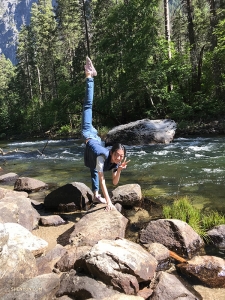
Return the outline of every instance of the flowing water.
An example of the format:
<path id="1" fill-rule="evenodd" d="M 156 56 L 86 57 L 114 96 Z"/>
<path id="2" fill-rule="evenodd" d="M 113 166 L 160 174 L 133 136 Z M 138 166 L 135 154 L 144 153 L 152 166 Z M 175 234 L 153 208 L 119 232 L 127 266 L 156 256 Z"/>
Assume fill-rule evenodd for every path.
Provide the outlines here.
<path id="1" fill-rule="evenodd" d="M 122 172 L 120 184 L 136 183 L 140 184 L 143 194 L 146 194 L 158 203 L 164 204 L 177 198 L 177 196 L 188 196 L 197 208 L 216 209 L 224 213 L 225 211 L 225 145 L 223 136 L 216 137 L 202 137 L 176 138 L 171 144 L 165 145 L 155 145 L 127 146 L 127 156 L 131 160 L 127 169 Z M 84 145 L 81 140 L 70 139 L 68 140 L 36 140 L 23 142 L 15 141 L 4 141 L 0 142 L 0 147 L 5 153 L 18 149 L 18 152 L 12 152 L 0 157 L 0 176 L 9 172 L 14 172 L 21 176 L 36 178 L 50 184 L 59 186 L 76 181 L 82 182 L 91 188 L 89 170 L 83 165 L 83 159 Z M 105 172 L 108 189 L 113 189 L 111 182 L 111 172 Z M 43 152 L 42 156 L 38 151 Z"/>

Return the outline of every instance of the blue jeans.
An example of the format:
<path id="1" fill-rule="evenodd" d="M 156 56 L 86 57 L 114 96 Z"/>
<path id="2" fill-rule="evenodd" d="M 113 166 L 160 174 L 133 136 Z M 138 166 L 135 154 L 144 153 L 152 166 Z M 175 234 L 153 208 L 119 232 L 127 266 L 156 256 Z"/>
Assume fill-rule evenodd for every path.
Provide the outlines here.
<path id="1" fill-rule="evenodd" d="M 101 139 L 98 135 L 97 130 L 93 127 L 92 122 L 92 111 L 94 92 L 94 79 L 92 78 L 86 78 L 86 86 L 85 97 L 83 106 L 82 123 L 82 135 L 85 140 L 90 138 L 99 141 L 99 144 L 101 144 Z M 98 191 L 99 191 L 99 179 L 97 170 L 93 169 L 90 169 L 91 174 L 92 190 L 93 192 Z"/>

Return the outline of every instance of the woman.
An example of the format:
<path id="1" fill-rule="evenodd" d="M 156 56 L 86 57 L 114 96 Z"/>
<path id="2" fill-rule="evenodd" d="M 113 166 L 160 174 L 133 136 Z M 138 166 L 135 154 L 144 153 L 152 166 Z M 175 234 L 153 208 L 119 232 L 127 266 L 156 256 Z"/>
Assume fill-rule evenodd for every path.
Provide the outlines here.
<path id="1" fill-rule="evenodd" d="M 107 148 L 103 147 L 101 139 L 98 135 L 96 129 L 92 125 L 92 110 L 94 91 L 94 79 L 93 77 L 97 75 L 97 73 L 89 57 L 87 57 L 86 60 L 85 70 L 86 78 L 86 90 L 84 103 L 83 107 L 82 126 L 82 134 L 85 139 L 86 145 L 84 156 L 85 167 L 86 166 L 90 168 L 92 184 L 92 188 L 94 195 L 94 202 L 107 204 L 106 210 L 112 210 L 114 206 L 113 206 L 110 198 L 108 192 L 105 181 L 104 175 L 104 171 L 112 170 L 112 181 L 114 185 L 118 184 L 120 177 L 121 171 L 126 168 L 129 161 L 126 161 L 126 150 L 124 146 L 120 144 L 116 144 L 112 147 L 110 151 Z M 99 181 L 100 185 L 104 198 L 99 194 Z"/>

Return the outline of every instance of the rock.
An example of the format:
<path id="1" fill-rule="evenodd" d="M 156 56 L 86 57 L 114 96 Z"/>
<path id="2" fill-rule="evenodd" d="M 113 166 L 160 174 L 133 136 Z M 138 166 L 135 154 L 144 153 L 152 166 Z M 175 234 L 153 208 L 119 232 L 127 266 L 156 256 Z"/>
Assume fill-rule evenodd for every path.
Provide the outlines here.
<path id="1" fill-rule="evenodd" d="M 123 239 L 125 236 L 125 232 L 128 221 L 126 218 L 115 209 L 109 212 L 105 211 L 105 205 L 99 204 L 93 208 L 88 211 L 76 224 L 74 231 L 71 233 L 69 241 L 75 246 L 92 246 L 102 239 L 111 239 L 113 240 L 118 237 Z"/>
<path id="2" fill-rule="evenodd" d="M 48 216 L 41 216 L 40 219 L 40 224 L 44 226 L 56 226 L 61 225 L 66 223 L 66 221 L 62 219 L 59 215 L 50 215 Z"/>
<path id="3" fill-rule="evenodd" d="M 213 244 L 213 245 L 221 250 L 225 250 L 225 225 L 218 225 L 220 226 L 216 226 L 207 232 L 208 237 L 209 235 L 210 240 Z"/>
<path id="4" fill-rule="evenodd" d="M 92 247 L 91 251 L 85 257 L 81 257 L 81 262 L 78 260 L 75 264 L 75 268 L 83 264 L 91 275 L 105 283 L 105 284 L 113 286 L 116 290 L 129 295 L 136 295 L 139 290 L 139 282 L 149 282 L 153 277 L 155 273 L 157 265 L 157 260 L 138 244 L 132 242 L 125 239 L 118 239 L 116 240 L 102 240 Z"/>
<path id="5" fill-rule="evenodd" d="M 111 199 L 113 203 L 119 203 L 123 206 L 132 206 L 130 207 L 137 206 L 141 206 L 142 196 L 141 188 L 139 184 L 127 184 L 118 187 L 112 191 L 112 197 Z"/>
<path id="6" fill-rule="evenodd" d="M 0 188 L 0 200 L 6 197 L 11 197 L 20 198 L 18 197 L 26 198 L 28 197 L 28 193 L 27 192 L 19 191 L 21 192 L 15 191 L 10 190 L 8 189 Z"/>
<path id="7" fill-rule="evenodd" d="M 2 182 L 4 183 L 14 181 L 20 176 L 15 173 L 8 173 L 3 175 L 2 176 L 1 174 L 0 179 L 1 184 Z"/>
<path id="8" fill-rule="evenodd" d="M 169 251 L 166 247 L 159 243 L 151 243 L 147 249 L 147 250 L 157 261 L 158 263 L 156 272 L 157 271 L 159 271 L 167 269 L 170 267 L 170 256 Z"/>
<path id="9" fill-rule="evenodd" d="M 225 260 L 221 258 L 213 256 L 197 256 L 189 260 L 187 264 L 179 264 L 177 265 L 177 269 L 181 271 L 184 275 L 188 277 L 188 278 L 212 288 L 224 288 L 225 286 Z"/>
<path id="10" fill-rule="evenodd" d="M 91 298 L 98 299 L 103 299 L 106 297 L 114 295 L 118 292 L 111 289 L 101 282 L 94 280 L 94 279 L 83 274 L 76 274 L 76 270 L 72 270 L 68 273 L 65 273 L 61 275 L 60 282 L 60 287 L 56 295 L 58 297 L 65 295 L 73 295 L 73 299 L 87 299 Z"/>
<path id="11" fill-rule="evenodd" d="M 36 256 L 42 254 L 46 249 L 48 245 L 48 243 L 42 239 L 35 236 L 25 228 L 22 226 L 18 224 L 14 223 L 0 223 L 0 230 L 1 234 L 0 237 L 4 239 L 7 235 L 8 237 L 7 246 L 15 246 L 31 251 L 35 257 Z"/>
<path id="12" fill-rule="evenodd" d="M 17 179 L 14 185 L 14 190 L 19 191 L 25 191 L 29 193 L 29 192 L 38 191 L 47 187 L 47 184 L 39 180 L 27 177 L 21 177 Z"/>
<path id="13" fill-rule="evenodd" d="M 3 300 L 10 300 L 14 299 L 18 300 L 33 299 L 46 300 L 50 300 L 55 299 L 55 295 L 59 287 L 60 281 L 60 280 L 59 276 L 53 273 L 49 274 L 47 274 L 41 275 L 26 281 L 19 286 L 10 289 L 10 293 L 7 294 L 0 299 Z"/>
<path id="14" fill-rule="evenodd" d="M 17 199 L 17 194 L 13 195 L 15 196 L 5 196 L 7 197 L 1 199 L 0 202 L 0 222 L 3 223 L 17 223 L 21 225 L 30 231 L 31 231 L 39 226 L 38 225 L 40 217 L 39 213 L 34 209 L 29 198 L 23 198 L 21 194 Z"/>
<path id="15" fill-rule="evenodd" d="M 91 250 L 91 246 L 81 246 L 79 247 L 72 247 L 66 251 L 66 252 L 57 262 L 55 266 L 62 272 L 67 272 L 74 268 L 74 266 L 75 262 L 83 256 L 84 256 Z"/>
<path id="16" fill-rule="evenodd" d="M 145 229 L 141 230 L 140 237 L 140 242 L 143 244 L 147 244 L 153 242 L 157 242 L 162 244 L 170 250 L 171 250 L 178 254 L 178 255 L 190 258 L 204 245 L 204 243 L 200 236 L 190 227 L 187 223 L 180 220 L 172 219 L 160 219 L 155 221 L 150 221 Z"/>
<path id="17" fill-rule="evenodd" d="M 55 263 L 62 257 L 67 253 L 67 251 L 64 247 L 59 244 L 57 244 L 54 248 L 44 255 L 41 256 L 36 258 L 36 262 L 38 269 L 38 275 L 40 275 L 50 273 L 53 271 Z"/>
<path id="18" fill-rule="evenodd" d="M 109 131 L 106 137 L 106 146 L 110 146 L 116 143 L 122 143 L 126 145 L 133 145 L 152 144 L 156 144 L 161 143 L 166 144 L 170 143 L 173 139 L 175 134 L 176 127 L 176 123 L 172 120 L 167 119 L 163 120 L 155 120 L 143 119 L 123 125 L 118 126 Z"/>
<path id="19" fill-rule="evenodd" d="M 188 290 L 188 284 L 186 284 L 186 288 L 181 281 L 174 275 L 162 271 L 158 273 L 154 283 L 156 286 L 153 290 L 153 294 L 152 294 L 150 299 L 153 300 L 173 300 L 177 299 L 188 300 L 199 300 L 203 298 L 192 289 L 190 285 Z"/>
<path id="20" fill-rule="evenodd" d="M 8 225 L 0 223 L 0 228 L 0 263 L 0 297 L 2 300 L 2 296 L 12 290 L 12 288 L 17 287 L 25 281 L 36 276 L 38 272 L 34 256 L 31 251 L 26 248 L 28 247 L 23 247 L 20 242 L 18 243 L 16 238 L 14 241 L 14 236 L 11 235 L 12 231 L 8 229 Z M 17 224 L 13 224 L 20 228 L 24 228 Z M 25 229 L 29 234 L 31 234 L 30 232 Z"/>
<path id="21" fill-rule="evenodd" d="M 93 194 L 91 190 L 85 184 L 78 182 L 72 182 L 74 183 L 67 184 L 61 187 L 60 187 L 47 195 L 44 200 L 44 204 L 46 208 L 51 209 L 58 210 L 63 211 L 61 210 L 68 211 L 74 211 L 82 208 L 86 208 L 87 203 L 92 202 L 93 196 Z"/>

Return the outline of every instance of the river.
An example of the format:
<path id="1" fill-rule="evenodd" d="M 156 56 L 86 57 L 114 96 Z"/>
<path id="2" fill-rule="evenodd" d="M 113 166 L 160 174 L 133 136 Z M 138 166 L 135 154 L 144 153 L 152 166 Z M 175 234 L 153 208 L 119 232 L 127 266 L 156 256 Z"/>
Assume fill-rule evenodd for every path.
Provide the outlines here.
<path id="1" fill-rule="evenodd" d="M 140 184 L 143 194 L 147 195 L 158 203 L 163 204 L 168 203 L 180 196 L 188 196 L 196 207 L 207 209 L 217 209 L 225 214 L 225 151 L 224 136 L 217 136 L 215 137 L 201 137 L 175 138 L 172 143 L 165 145 L 155 145 L 127 146 L 127 157 L 131 160 L 127 169 L 122 172 L 120 184 L 136 183 Z M 0 157 L 1 175 L 11 172 L 17 173 L 19 176 L 36 178 L 50 184 L 59 186 L 76 181 L 82 182 L 90 187 L 90 178 L 89 171 L 83 164 L 83 159 L 84 145 L 81 140 L 72 139 L 64 140 L 56 140 L 10 141 L 0 141 L 0 148 L 3 149 L 4 153 L 18 149 L 18 152 L 13 152 Z M 105 175 L 108 188 L 113 189 L 111 182 L 111 173 L 107 171 Z M 38 151 L 43 152 L 43 156 Z M 21 151 L 28 152 L 23 154 Z"/>

